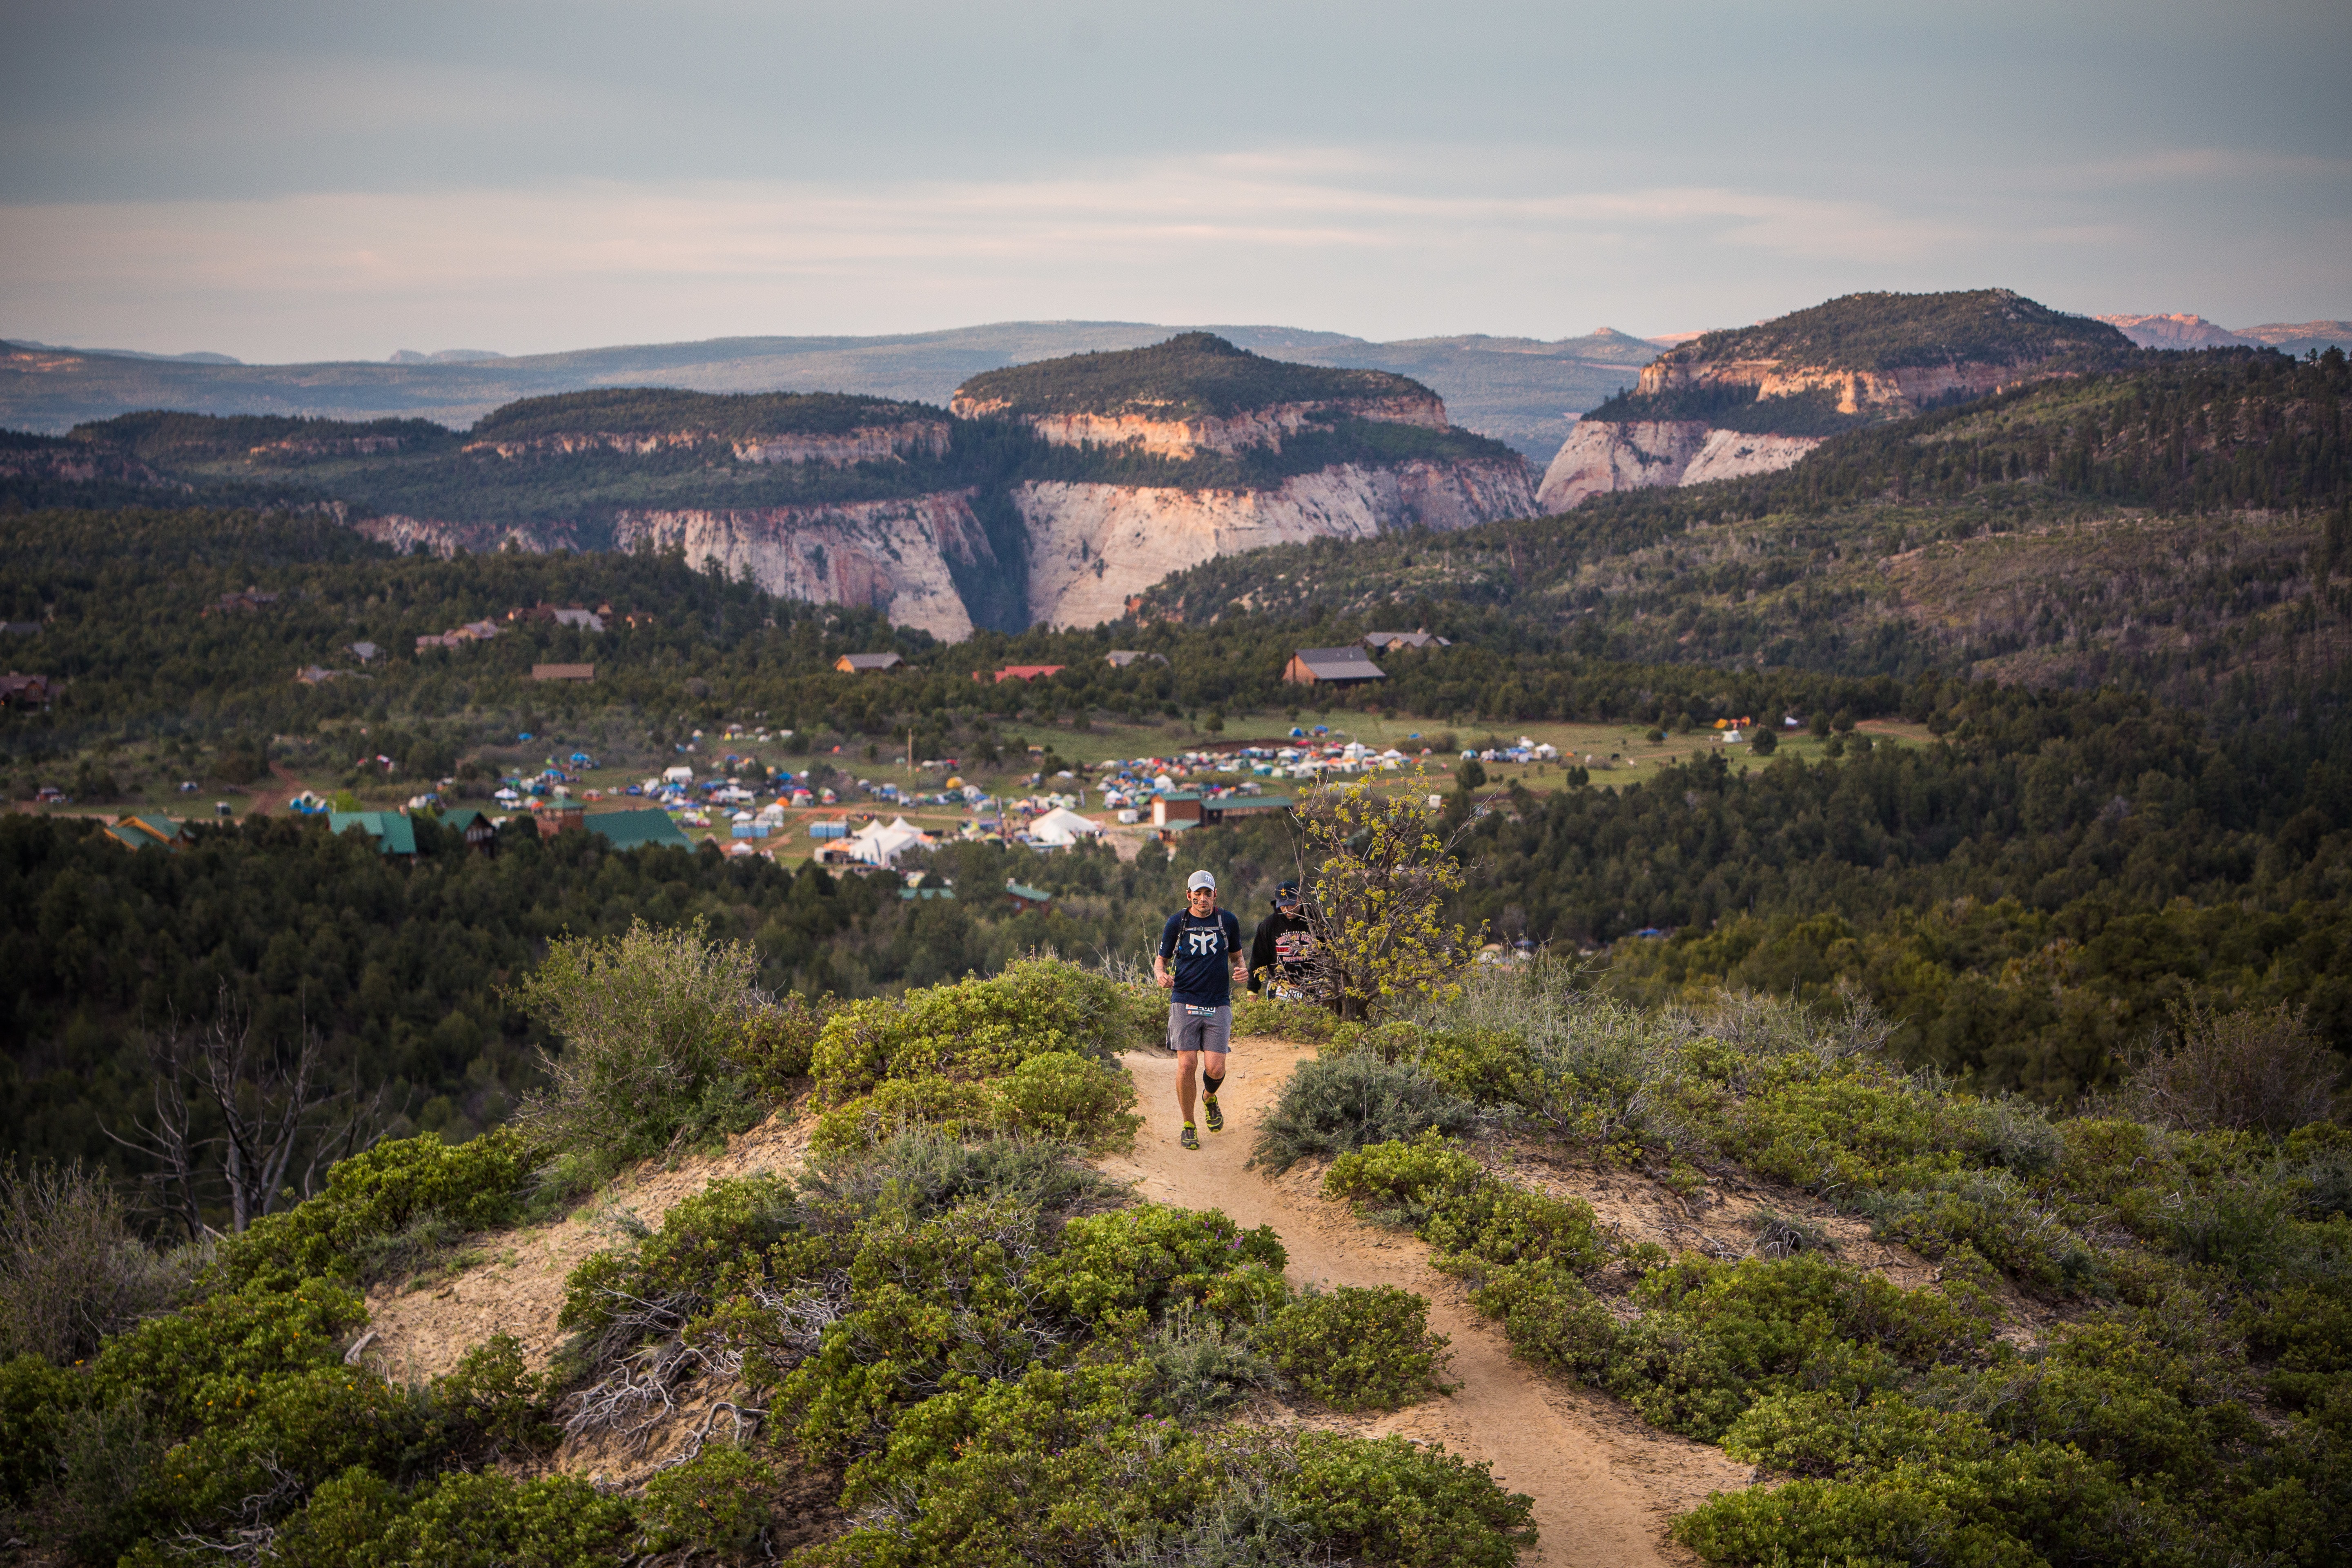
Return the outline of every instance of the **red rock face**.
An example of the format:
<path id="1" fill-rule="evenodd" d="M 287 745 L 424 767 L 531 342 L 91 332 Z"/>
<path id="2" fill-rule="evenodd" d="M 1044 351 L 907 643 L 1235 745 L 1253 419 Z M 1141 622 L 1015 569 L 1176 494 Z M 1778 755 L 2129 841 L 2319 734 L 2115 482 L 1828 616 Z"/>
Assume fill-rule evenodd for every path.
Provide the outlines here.
<path id="1" fill-rule="evenodd" d="M 1076 447 L 1138 445 L 1147 454 L 1181 459 L 1210 451 L 1228 455 L 1260 447 L 1279 450 L 1285 439 L 1307 427 L 1342 416 L 1444 430 L 1448 426 L 1442 399 L 1433 396 L 1370 399 L 1324 400 L 1274 405 L 1230 416 L 1162 420 L 1145 414 L 1039 414 L 1022 416 L 1031 428 L 1050 444 Z M 1010 405 L 1001 400 L 982 401 L 958 396 L 950 408 L 959 417 L 972 418 L 1002 412 Z"/>

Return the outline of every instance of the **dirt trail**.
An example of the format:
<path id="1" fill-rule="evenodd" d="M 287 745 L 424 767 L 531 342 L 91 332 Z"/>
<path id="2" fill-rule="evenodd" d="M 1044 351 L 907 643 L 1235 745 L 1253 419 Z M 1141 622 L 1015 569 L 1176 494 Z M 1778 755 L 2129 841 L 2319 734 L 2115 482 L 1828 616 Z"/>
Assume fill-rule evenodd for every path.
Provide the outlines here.
<path id="1" fill-rule="evenodd" d="M 1297 1063 L 1312 1055 L 1313 1047 L 1250 1039 L 1238 1044 L 1221 1099 L 1228 1126 L 1195 1153 L 1179 1146 L 1171 1057 L 1149 1052 L 1128 1056 L 1147 1119 L 1132 1156 L 1099 1161 L 1106 1173 L 1133 1181 L 1145 1199 L 1223 1211 L 1244 1226 L 1271 1225 L 1287 1247 L 1293 1284 L 1398 1285 L 1428 1298 L 1432 1328 L 1451 1339 L 1453 1394 L 1347 1426 L 1372 1436 L 1398 1433 L 1492 1465 L 1496 1479 L 1535 1499 L 1539 1543 L 1522 1562 L 1530 1567 L 1628 1568 L 1696 1561 L 1665 1536 L 1666 1521 L 1713 1493 L 1746 1486 L 1749 1471 L 1710 1447 L 1650 1429 L 1614 1401 L 1568 1386 L 1511 1358 L 1500 1329 L 1475 1312 L 1459 1283 L 1428 1267 L 1426 1247 L 1408 1234 L 1370 1227 L 1318 1194 L 1319 1173 L 1300 1169 L 1275 1181 L 1244 1167 L 1258 1123 Z"/>

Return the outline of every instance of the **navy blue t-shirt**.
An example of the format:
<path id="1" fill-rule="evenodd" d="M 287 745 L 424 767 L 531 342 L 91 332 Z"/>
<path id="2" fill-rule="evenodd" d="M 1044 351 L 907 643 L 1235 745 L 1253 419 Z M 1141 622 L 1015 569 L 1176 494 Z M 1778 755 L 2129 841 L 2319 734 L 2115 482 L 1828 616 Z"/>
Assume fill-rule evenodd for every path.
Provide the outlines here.
<path id="1" fill-rule="evenodd" d="M 1176 1004 L 1221 1007 L 1230 1004 L 1233 955 L 1240 951 L 1240 931 L 1236 916 L 1222 909 L 1209 918 L 1193 917 L 1187 909 L 1169 917 L 1160 942 L 1160 955 L 1169 963 L 1174 975 L 1173 999 Z"/>

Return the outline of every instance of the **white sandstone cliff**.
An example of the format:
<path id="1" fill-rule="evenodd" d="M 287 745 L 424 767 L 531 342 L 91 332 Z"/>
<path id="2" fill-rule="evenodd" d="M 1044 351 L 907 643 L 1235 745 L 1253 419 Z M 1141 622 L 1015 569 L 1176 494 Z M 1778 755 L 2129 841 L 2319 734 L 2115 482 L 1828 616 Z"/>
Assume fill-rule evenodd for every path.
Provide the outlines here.
<path id="1" fill-rule="evenodd" d="M 1537 497 L 1539 509 L 1547 514 L 1568 511 L 1591 494 L 1648 488 L 1667 488 L 1780 471 L 1790 467 L 1821 444 L 1822 437 L 1753 435 L 1708 426 L 1700 421 L 1652 421 L 1616 423 L 1580 420 L 1545 472 Z"/>
<path id="2" fill-rule="evenodd" d="M 614 518 L 614 548 L 678 549 L 697 569 L 714 560 L 730 577 L 745 569 L 769 592 L 813 602 L 882 609 L 894 623 L 920 627 L 948 641 L 967 637 L 974 628 L 948 563 L 994 567 L 995 554 L 971 510 L 970 490 L 959 490 L 891 500 L 741 510 L 639 510 L 620 511 Z M 420 543 L 446 557 L 460 547 L 478 553 L 511 546 L 532 552 L 579 548 L 578 530 L 568 521 L 517 526 L 457 523 L 387 514 L 357 522 L 356 531 L 404 552 Z"/>
<path id="3" fill-rule="evenodd" d="M 1056 481 L 1024 483 L 1013 493 L 1028 535 L 1030 621 L 1056 627 L 1096 626 L 1125 615 L 1129 598 L 1172 573 L 1223 553 L 1324 537 L 1364 538 L 1386 530 L 1416 527 L 1450 530 L 1534 511 L 1526 466 L 1498 461 L 1413 461 L 1375 468 L 1339 464 L 1265 489 L 1188 489 Z"/>
<path id="4" fill-rule="evenodd" d="M 993 567 L 996 557 L 971 509 L 969 489 L 891 500 L 730 510 L 625 510 L 616 517 L 615 546 L 680 550 L 697 568 L 713 561 L 730 577 L 744 570 L 770 593 L 815 602 L 881 609 L 894 624 L 916 626 L 950 642 L 969 637 L 974 628 L 948 563 Z"/>

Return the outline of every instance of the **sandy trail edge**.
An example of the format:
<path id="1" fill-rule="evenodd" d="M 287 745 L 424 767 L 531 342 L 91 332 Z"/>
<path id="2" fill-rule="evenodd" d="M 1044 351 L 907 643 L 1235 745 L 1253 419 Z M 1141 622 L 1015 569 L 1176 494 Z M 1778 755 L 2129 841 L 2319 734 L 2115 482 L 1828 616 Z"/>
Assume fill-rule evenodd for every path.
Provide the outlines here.
<path id="1" fill-rule="evenodd" d="M 1512 1358 L 1500 1329 L 1474 1311 L 1460 1283 L 1430 1268 L 1425 1247 L 1408 1234 L 1370 1227 L 1318 1192 L 1319 1173 L 1298 1170 L 1275 1181 L 1244 1167 L 1258 1124 L 1297 1063 L 1312 1057 L 1313 1047 L 1263 1040 L 1239 1040 L 1220 1100 L 1228 1119 L 1224 1133 L 1202 1135 L 1199 1152 L 1181 1149 L 1171 1056 L 1137 1052 L 1121 1058 L 1135 1079 L 1146 1120 L 1131 1156 L 1097 1160 L 1105 1173 L 1134 1182 L 1142 1198 L 1195 1208 L 1219 1208 L 1243 1226 L 1272 1225 L 1288 1250 L 1290 1281 L 1362 1286 L 1395 1284 L 1428 1298 L 1432 1328 L 1451 1339 L 1453 1394 L 1347 1426 L 1371 1435 L 1396 1433 L 1490 1464 L 1499 1483 L 1534 1497 L 1539 1543 L 1521 1563 L 1555 1568 L 1630 1568 L 1698 1561 L 1666 1536 L 1667 1521 L 1716 1492 L 1744 1488 L 1750 1473 L 1714 1447 L 1650 1429 L 1614 1401 L 1570 1387 Z"/>

